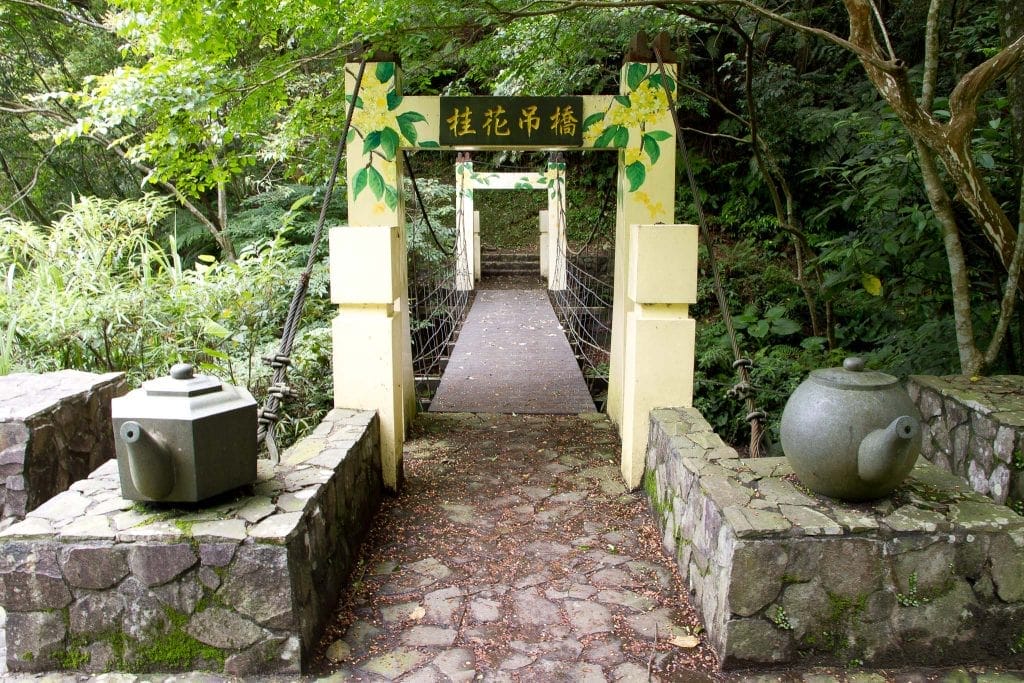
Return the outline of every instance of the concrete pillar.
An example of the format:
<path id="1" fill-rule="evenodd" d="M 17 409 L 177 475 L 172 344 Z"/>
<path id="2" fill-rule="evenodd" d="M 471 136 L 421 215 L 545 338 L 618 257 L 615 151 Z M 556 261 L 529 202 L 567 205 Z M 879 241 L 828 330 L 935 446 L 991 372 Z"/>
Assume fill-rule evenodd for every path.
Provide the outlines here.
<path id="1" fill-rule="evenodd" d="M 642 483 L 649 430 L 649 414 L 652 409 L 663 407 L 687 407 L 692 405 L 695 338 L 695 323 L 688 315 L 688 306 L 696 301 L 698 227 L 691 225 L 631 225 L 628 233 L 630 256 L 627 296 L 630 307 L 625 319 L 621 437 L 622 441 L 621 472 L 628 486 L 635 489 Z"/>
<path id="2" fill-rule="evenodd" d="M 627 144 L 619 145 L 618 158 L 617 193 L 612 331 L 609 359 L 609 380 L 607 410 L 610 419 L 619 426 L 623 439 L 625 366 L 628 355 L 624 345 L 627 313 L 633 309 L 625 292 L 630 276 L 630 226 L 636 224 L 674 223 L 676 160 L 675 129 L 664 93 L 654 76 L 661 76 L 658 64 L 624 63 L 620 79 L 620 92 L 630 100 L 629 112 L 619 111 L 626 118 L 642 116 L 643 129 L 629 128 Z M 676 64 L 665 64 L 666 72 L 674 85 L 678 70 Z M 654 148 L 658 150 L 656 160 L 648 150 Z"/>
<path id="3" fill-rule="evenodd" d="M 415 415 L 416 403 L 412 361 L 408 295 L 407 251 L 403 205 L 400 190 L 404 171 L 398 149 L 382 142 L 400 135 L 399 111 L 390 112 L 390 104 L 398 95 L 399 67 L 393 62 L 367 63 L 353 120 L 354 130 L 347 144 L 346 165 L 349 227 L 331 229 L 331 263 L 332 300 L 339 305 L 339 314 L 334 323 L 334 398 L 337 407 L 377 410 L 380 415 L 384 485 L 395 490 L 401 482 L 402 452 L 405 432 Z M 357 67 L 351 64 L 346 67 L 346 94 L 352 97 Z M 335 235 L 339 231 L 352 231 L 352 235 Z M 356 273 L 367 281 L 359 283 Z M 386 231 L 386 240 L 379 232 Z"/>
<path id="4" fill-rule="evenodd" d="M 473 187 L 471 178 L 473 171 L 472 161 L 466 156 L 460 156 L 456 164 L 456 246 L 457 250 L 456 269 L 456 287 L 460 290 L 472 290 L 474 286 L 474 276 L 476 269 L 474 264 L 476 249 L 474 242 L 474 220 Z"/>
<path id="5" fill-rule="evenodd" d="M 333 323 L 333 376 L 335 405 L 348 408 L 377 410 L 380 423 L 381 454 L 384 485 L 391 490 L 398 490 L 402 476 L 402 445 L 404 441 L 406 412 L 403 391 L 403 302 L 405 298 L 403 234 L 398 226 L 345 226 L 331 229 L 329 234 L 331 298 L 340 309 Z"/>
<path id="6" fill-rule="evenodd" d="M 475 281 L 479 282 L 481 275 L 481 258 L 482 244 L 480 236 L 480 212 L 477 210 L 473 210 L 473 233 L 474 255 L 474 271 Z"/>
<path id="7" fill-rule="evenodd" d="M 550 246 L 549 241 L 549 213 L 546 209 L 539 212 L 539 253 L 540 273 L 541 277 L 547 278 L 549 271 L 549 263 L 550 259 L 549 250 Z"/>
<path id="8" fill-rule="evenodd" d="M 547 174 L 548 182 L 548 235 L 549 239 L 548 254 L 548 289 L 553 290 L 561 290 L 566 288 L 566 245 L 565 226 L 566 206 L 565 187 L 565 171 L 566 165 L 564 161 L 549 161 Z"/>

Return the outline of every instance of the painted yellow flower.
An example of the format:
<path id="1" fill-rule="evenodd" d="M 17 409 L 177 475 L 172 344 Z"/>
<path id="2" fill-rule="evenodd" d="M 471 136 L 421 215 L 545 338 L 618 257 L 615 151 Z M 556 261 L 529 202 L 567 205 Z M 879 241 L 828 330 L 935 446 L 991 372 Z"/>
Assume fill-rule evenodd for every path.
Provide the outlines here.
<path id="1" fill-rule="evenodd" d="M 363 107 L 357 109 L 353 116 L 353 124 L 363 135 L 389 127 L 397 128 L 395 121 L 396 117 L 393 112 L 388 111 L 387 97 L 393 86 L 392 82 L 382 83 L 372 74 L 365 74 L 363 86 L 360 91 L 360 99 Z"/>
<path id="2" fill-rule="evenodd" d="M 645 156 L 642 150 L 637 148 L 628 148 L 624 150 L 625 158 L 624 162 L 626 166 L 639 161 L 644 163 Z"/>

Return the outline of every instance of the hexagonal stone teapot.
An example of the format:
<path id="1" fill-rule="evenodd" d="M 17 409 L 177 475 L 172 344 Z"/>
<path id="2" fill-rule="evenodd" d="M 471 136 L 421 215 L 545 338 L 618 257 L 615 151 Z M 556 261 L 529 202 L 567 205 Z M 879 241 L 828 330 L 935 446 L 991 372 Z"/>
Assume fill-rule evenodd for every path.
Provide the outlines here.
<path id="1" fill-rule="evenodd" d="M 246 389 L 226 384 L 211 376 L 195 375 L 191 365 L 182 363 L 171 367 L 170 376 L 144 382 L 140 388 L 112 401 L 111 410 L 122 495 L 130 500 L 173 502 L 197 502 L 256 480 L 257 438 L 257 403 Z"/>
<path id="2" fill-rule="evenodd" d="M 921 414 L 895 377 L 881 372 L 865 370 L 865 361 L 859 358 L 847 358 L 842 367 L 814 370 L 789 398 L 781 417 L 780 437 L 785 456 L 802 483 L 817 493 L 844 500 L 859 501 L 883 497 L 896 488 L 913 468 L 921 447 Z"/>

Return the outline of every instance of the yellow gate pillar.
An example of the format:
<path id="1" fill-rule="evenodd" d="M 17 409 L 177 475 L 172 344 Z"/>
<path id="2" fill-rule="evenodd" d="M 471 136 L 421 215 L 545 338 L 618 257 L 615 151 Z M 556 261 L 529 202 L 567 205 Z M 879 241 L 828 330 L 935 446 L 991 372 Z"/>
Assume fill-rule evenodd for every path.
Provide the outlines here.
<path id="1" fill-rule="evenodd" d="M 460 290 L 474 290 L 477 268 L 474 262 L 477 251 L 476 240 L 478 233 L 476 226 L 477 213 L 474 208 L 473 163 L 469 154 L 459 154 L 456 167 L 456 287 Z"/>
<path id="2" fill-rule="evenodd" d="M 626 446 L 625 422 L 628 410 L 624 403 L 625 386 L 632 380 L 625 376 L 625 366 L 631 354 L 625 347 L 626 317 L 632 306 L 627 295 L 627 284 L 635 273 L 629 227 L 636 224 L 674 223 L 676 156 L 674 125 L 662 85 L 659 64 L 628 62 L 622 68 L 620 93 L 605 118 L 607 131 L 616 122 L 624 131 L 613 137 L 624 136 L 618 152 L 618 162 L 612 331 L 609 355 L 609 378 L 607 412 L 611 420 L 618 425 L 625 450 Z M 664 64 L 673 91 L 678 70 L 676 64 Z M 627 469 L 625 452 L 623 458 L 623 472 Z M 632 486 L 637 485 L 627 476 Z"/>
<path id="3" fill-rule="evenodd" d="M 548 221 L 548 290 L 562 290 L 566 288 L 567 255 L 566 250 L 566 212 L 565 179 L 566 163 L 561 160 L 552 160 L 547 163 L 548 203 L 547 215 Z"/>
<path id="4" fill-rule="evenodd" d="M 368 62 L 365 68 L 347 144 L 346 164 L 349 226 L 331 228 L 330 238 L 331 297 L 340 309 L 333 325 L 334 404 L 339 407 L 377 410 L 380 422 L 383 479 L 387 488 L 397 490 L 402 478 L 402 449 L 406 429 L 415 414 L 416 404 L 411 351 L 405 223 L 400 191 L 403 172 L 399 150 L 405 132 L 394 103 L 399 100 L 397 63 L 391 62 Z M 346 66 L 346 98 L 353 100 L 358 65 L 350 64 Z"/>
<path id="5" fill-rule="evenodd" d="M 631 225 L 628 233 L 630 258 L 627 297 L 629 308 L 625 316 L 623 406 L 621 432 L 623 450 L 621 464 L 623 477 L 630 488 L 637 488 L 642 481 L 649 430 L 650 410 L 661 407 L 692 406 L 695 339 L 695 323 L 688 315 L 688 305 L 696 302 L 697 262 L 697 227 L 692 225 Z"/>

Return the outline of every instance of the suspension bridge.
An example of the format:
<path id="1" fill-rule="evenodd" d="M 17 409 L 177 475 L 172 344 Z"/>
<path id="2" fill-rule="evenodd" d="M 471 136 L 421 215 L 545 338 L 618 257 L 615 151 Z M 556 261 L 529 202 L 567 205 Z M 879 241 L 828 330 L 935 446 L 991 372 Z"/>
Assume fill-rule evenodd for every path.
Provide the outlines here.
<path id="1" fill-rule="evenodd" d="M 475 290 L 460 288 L 459 274 L 467 268 L 464 249 L 457 247 L 442 259 L 430 262 L 418 254 L 410 258 L 410 310 L 416 395 L 421 407 L 436 412 L 575 414 L 603 409 L 606 396 L 611 329 L 612 285 L 586 269 L 602 262 L 595 254 L 573 254 L 563 241 L 552 260 L 556 269 L 566 274 L 559 289 L 539 289 L 540 273 L 513 281 L 503 277 L 502 288 L 494 288 L 490 277 L 484 276 Z"/>

